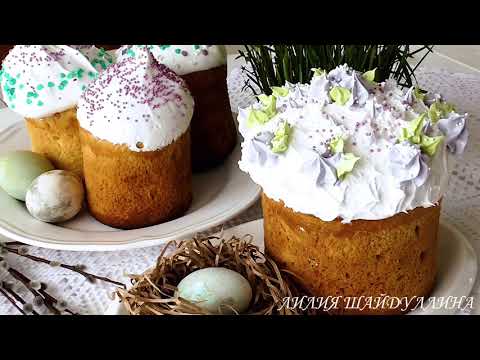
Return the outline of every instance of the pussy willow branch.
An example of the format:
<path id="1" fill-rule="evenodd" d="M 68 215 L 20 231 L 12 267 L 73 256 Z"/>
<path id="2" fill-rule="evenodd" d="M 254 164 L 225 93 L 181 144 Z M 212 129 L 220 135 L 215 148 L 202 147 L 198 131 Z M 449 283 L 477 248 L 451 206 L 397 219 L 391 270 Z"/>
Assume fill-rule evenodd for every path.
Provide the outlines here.
<path id="1" fill-rule="evenodd" d="M 27 302 L 18 294 L 12 289 L 10 285 L 9 286 L 6 282 L 2 282 L 3 290 L 4 290 L 10 295 L 18 302 L 23 305 L 27 304 Z M 39 315 L 40 314 L 33 309 L 32 310 L 32 314 L 37 315 Z"/>
<path id="2" fill-rule="evenodd" d="M 26 315 L 26 314 L 23 310 L 23 309 L 18 306 L 14 299 L 8 294 L 4 288 L 0 287 L 0 293 L 16 308 L 21 314 Z"/>
<path id="3" fill-rule="evenodd" d="M 61 311 L 54 306 L 58 303 L 58 300 L 54 297 L 45 291 L 44 283 L 42 284 L 41 289 L 37 291 L 37 290 L 33 289 L 31 285 L 31 281 L 29 278 L 13 268 L 9 268 L 8 272 L 16 279 L 22 283 L 35 297 L 38 296 L 42 298 L 46 307 L 55 315 L 60 315 Z M 65 309 L 64 311 L 73 315 L 77 315 L 69 309 Z"/>
<path id="4" fill-rule="evenodd" d="M 113 284 L 121 287 L 126 289 L 126 285 L 120 282 L 115 281 L 105 277 L 98 276 L 94 274 L 89 273 L 82 270 L 77 266 L 74 266 L 66 264 L 61 264 L 60 262 L 59 267 L 72 271 L 79 274 L 83 276 L 88 280 L 92 282 L 96 279 L 97 280 Z M 31 260 L 37 262 L 48 264 L 51 265 L 52 261 L 34 255 L 24 254 L 20 253 L 18 249 L 10 248 L 12 247 L 5 246 L 4 249 L 9 252 L 14 254 Z"/>

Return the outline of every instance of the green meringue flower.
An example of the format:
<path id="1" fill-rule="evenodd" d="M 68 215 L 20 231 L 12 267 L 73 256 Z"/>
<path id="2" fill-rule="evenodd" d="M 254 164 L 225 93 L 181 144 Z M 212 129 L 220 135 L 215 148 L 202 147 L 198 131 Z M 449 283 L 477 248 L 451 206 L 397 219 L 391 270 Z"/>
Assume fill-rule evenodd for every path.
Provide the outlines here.
<path id="1" fill-rule="evenodd" d="M 331 141 L 329 145 L 333 153 L 343 153 L 344 149 L 344 141 L 342 137 L 340 136 Z"/>
<path id="2" fill-rule="evenodd" d="M 423 129 L 426 113 L 423 113 L 415 119 L 410 122 L 407 127 L 402 129 L 402 134 L 399 140 L 401 142 L 408 141 L 414 144 L 419 144 L 421 141 L 422 129 Z"/>
<path id="3" fill-rule="evenodd" d="M 261 125 L 263 125 L 269 121 L 270 119 L 266 113 L 260 110 L 256 110 L 252 109 L 247 120 L 247 127 L 252 128 Z"/>
<path id="4" fill-rule="evenodd" d="M 285 87 L 271 87 L 273 95 L 277 97 L 284 97 L 288 95 L 289 93 L 289 89 Z"/>
<path id="5" fill-rule="evenodd" d="M 336 169 L 337 173 L 337 177 L 342 180 L 346 177 L 346 175 L 352 172 L 353 168 L 360 158 L 356 156 L 352 153 L 347 153 L 342 155 L 341 159 Z"/>
<path id="6" fill-rule="evenodd" d="M 445 136 L 428 137 L 430 136 L 422 135 L 420 145 L 421 150 L 425 153 L 429 155 L 430 157 L 434 156 L 438 148 L 438 145 L 443 141 L 444 137 Z"/>
<path id="7" fill-rule="evenodd" d="M 288 150 L 292 132 L 293 128 L 286 122 L 282 122 L 279 126 L 274 135 L 274 137 L 271 142 L 272 148 L 272 152 L 277 153 L 282 153 Z"/>
<path id="8" fill-rule="evenodd" d="M 314 74 L 313 76 L 315 77 L 324 75 L 326 72 L 325 70 L 318 68 L 312 68 L 311 70 Z"/>
<path id="9" fill-rule="evenodd" d="M 447 118 L 450 113 L 455 111 L 455 106 L 446 102 L 435 101 L 430 107 L 428 111 L 428 115 L 431 121 L 435 124 L 436 122 L 442 118 Z"/>
<path id="10" fill-rule="evenodd" d="M 425 97 L 425 94 L 422 92 L 421 91 L 419 87 L 415 87 L 414 90 L 413 94 L 416 99 L 420 101 L 423 101 Z"/>
<path id="11" fill-rule="evenodd" d="M 276 97 L 272 95 L 268 96 L 263 94 L 258 96 L 259 99 L 263 106 L 263 109 L 261 110 L 252 109 L 247 120 L 247 127 L 252 128 L 261 125 L 263 125 L 269 121 L 277 114 L 276 107 Z"/>
<path id="12" fill-rule="evenodd" d="M 427 114 L 424 113 L 418 117 L 410 122 L 408 127 L 402 129 L 402 135 L 399 140 L 400 142 L 404 141 L 408 141 L 413 144 L 419 145 L 421 150 L 425 153 L 431 157 L 435 155 L 439 144 L 444 140 L 444 136 L 429 137 L 423 133 L 423 128 Z"/>
<path id="13" fill-rule="evenodd" d="M 343 87 L 337 86 L 330 90 L 329 94 L 332 100 L 336 103 L 342 106 L 344 106 L 349 100 L 351 96 L 351 91 L 348 89 Z"/>
<path id="14" fill-rule="evenodd" d="M 276 111 L 276 97 L 272 95 L 268 96 L 264 94 L 258 96 L 259 99 L 263 105 L 263 111 L 271 118 L 275 116 L 277 112 Z"/>
<path id="15" fill-rule="evenodd" d="M 364 79 L 370 82 L 374 82 L 375 78 L 376 68 L 374 69 L 366 72 L 362 74 L 363 79 Z"/>

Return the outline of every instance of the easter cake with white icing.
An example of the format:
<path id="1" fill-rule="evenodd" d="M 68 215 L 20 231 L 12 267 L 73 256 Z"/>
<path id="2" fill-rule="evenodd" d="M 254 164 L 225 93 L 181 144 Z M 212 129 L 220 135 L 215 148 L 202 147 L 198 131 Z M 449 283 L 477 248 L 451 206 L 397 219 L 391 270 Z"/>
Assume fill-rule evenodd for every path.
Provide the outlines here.
<path id="1" fill-rule="evenodd" d="M 147 47 L 137 48 L 137 56 L 125 58 L 110 66 L 89 86 L 79 101 L 78 111 L 88 205 L 93 216 L 103 223 L 117 228 L 132 229 L 158 224 L 183 215 L 192 202 L 192 181 L 190 135 L 190 125 L 194 107 L 194 101 L 184 81 L 170 69 L 156 61 Z"/>
<path id="2" fill-rule="evenodd" d="M 302 278 L 305 286 L 314 294 L 320 296 L 377 296 L 384 295 L 409 298 L 429 295 L 436 277 L 437 239 L 441 200 L 446 190 L 452 157 L 462 153 L 467 142 L 466 114 L 459 113 L 439 95 L 425 94 L 414 87 L 403 91 L 393 79 L 375 84 L 373 71 L 362 74 L 344 65 L 327 73 L 317 68 L 310 84 L 287 84 L 283 87 L 272 88 L 273 95 L 259 95 L 259 102 L 239 112 L 239 129 L 244 138 L 240 168 L 263 188 L 263 204 L 266 247 L 271 256 Z M 399 310 L 378 309 L 371 312 L 395 312 Z"/>
<path id="3" fill-rule="evenodd" d="M 83 54 L 78 50 L 66 45 L 16 45 L 9 53 L 3 62 L 0 79 L 3 98 L 10 109 L 24 117 L 30 137 L 33 151 L 45 155 L 58 169 L 71 170 L 78 174 L 82 174 L 82 159 L 76 114 L 76 107 L 81 94 L 98 74 L 97 70 Z"/>
<path id="4" fill-rule="evenodd" d="M 207 170 L 223 163 L 236 146 L 237 142 L 237 132 L 231 110 L 226 79 L 227 79 L 227 58 L 225 45 L 146 45 L 159 63 L 166 65 L 185 80 L 195 100 L 195 108 L 191 126 L 192 146 L 192 165 L 194 170 L 198 171 Z M 137 56 L 137 49 L 145 45 L 125 45 L 117 51 L 118 59 Z"/>

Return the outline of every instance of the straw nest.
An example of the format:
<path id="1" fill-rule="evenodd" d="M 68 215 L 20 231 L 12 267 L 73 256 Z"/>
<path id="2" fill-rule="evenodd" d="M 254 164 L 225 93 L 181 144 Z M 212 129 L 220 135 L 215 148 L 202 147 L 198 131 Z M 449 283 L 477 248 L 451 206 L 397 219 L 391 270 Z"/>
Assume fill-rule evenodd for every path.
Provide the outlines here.
<path id="1" fill-rule="evenodd" d="M 252 288 L 253 294 L 249 310 L 244 314 L 255 315 L 292 315 L 303 314 L 300 309 L 289 309 L 282 305 L 285 298 L 306 295 L 295 282 L 295 276 L 287 271 L 281 270 L 273 260 L 259 251 L 258 247 L 251 243 L 252 237 L 247 235 L 242 238 L 233 237 L 228 239 L 213 236 L 201 238 L 195 238 L 189 241 L 169 243 L 158 258 L 156 267 L 141 275 L 129 275 L 132 285 L 129 290 L 119 289 L 117 294 L 130 315 L 210 315 L 209 313 L 189 301 L 178 297 L 177 286 L 182 279 L 194 271 L 210 267 L 223 267 L 239 272 L 248 280 Z M 166 253 L 169 248 L 174 252 L 167 257 Z M 219 244 L 213 246 L 212 241 Z"/>

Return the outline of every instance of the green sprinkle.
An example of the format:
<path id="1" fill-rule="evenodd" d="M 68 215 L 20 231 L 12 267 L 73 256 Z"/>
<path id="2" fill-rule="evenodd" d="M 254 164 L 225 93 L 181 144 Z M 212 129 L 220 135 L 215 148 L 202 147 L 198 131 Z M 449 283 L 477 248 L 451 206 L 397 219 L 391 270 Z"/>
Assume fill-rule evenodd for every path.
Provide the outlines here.
<path id="1" fill-rule="evenodd" d="M 20 84 L 19 87 L 20 91 L 21 90 L 26 86 L 24 84 Z"/>
<path id="2" fill-rule="evenodd" d="M 65 78 L 67 76 L 63 73 L 61 73 L 60 76 L 61 78 Z"/>
<path id="3" fill-rule="evenodd" d="M 43 89 L 44 89 L 44 85 L 40 84 L 37 86 L 37 90 L 39 90 L 39 91 Z"/>
<path id="4" fill-rule="evenodd" d="M 43 106 L 45 104 L 41 101 L 38 101 L 37 105 L 39 106 Z"/>
<path id="5" fill-rule="evenodd" d="M 52 82 L 48 82 L 47 86 L 50 88 L 54 87 L 56 85 Z"/>
<path id="6" fill-rule="evenodd" d="M 95 78 L 96 76 L 97 75 L 93 72 L 88 72 L 88 76 L 91 78 Z"/>
<path id="7" fill-rule="evenodd" d="M 26 102 L 28 104 L 32 104 L 32 100 L 31 99 L 27 99 Z"/>
<path id="8" fill-rule="evenodd" d="M 82 91 L 86 90 L 87 86 L 86 85 L 82 85 Z"/>
<path id="9" fill-rule="evenodd" d="M 13 78 L 12 77 L 9 81 L 9 82 L 11 85 L 15 85 L 16 84 L 16 80 Z"/>
<path id="10" fill-rule="evenodd" d="M 175 53 L 180 54 L 182 50 L 177 48 L 175 51 Z"/>
<path id="11" fill-rule="evenodd" d="M 34 97 L 35 95 L 35 93 L 33 92 L 28 92 L 27 95 L 27 97 Z"/>
<path id="12" fill-rule="evenodd" d="M 131 57 L 135 57 L 135 52 L 130 48 L 129 50 L 128 48 L 127 55 Z"/>

